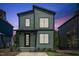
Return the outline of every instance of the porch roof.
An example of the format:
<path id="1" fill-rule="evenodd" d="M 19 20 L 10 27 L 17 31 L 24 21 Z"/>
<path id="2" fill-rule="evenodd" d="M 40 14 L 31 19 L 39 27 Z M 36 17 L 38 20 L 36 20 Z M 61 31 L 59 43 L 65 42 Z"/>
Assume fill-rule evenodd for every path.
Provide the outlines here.
<path id="1" fill-rule="evenodd" d="M 36 32 L 36 30 L 13 30 L 19 32 L 25 32 L 23 31 L 30 32 Z"/>
<path id="2" fill-rule="evenodd" d="M 28 30 L 21 30 L 17 29 L 19 30 L 13 30 L 19 32 L 24 32 L 24 31 L 28 32 L 32 32 L 41 31 L 55 31 L 52 29 L 40 29 Z"/>

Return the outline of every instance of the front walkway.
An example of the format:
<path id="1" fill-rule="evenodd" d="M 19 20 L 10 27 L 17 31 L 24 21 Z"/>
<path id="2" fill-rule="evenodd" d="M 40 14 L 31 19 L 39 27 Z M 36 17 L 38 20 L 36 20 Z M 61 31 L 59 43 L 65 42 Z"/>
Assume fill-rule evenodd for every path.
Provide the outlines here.
<path id="1" fill-rule="evenodd" d="M 17 55 L 15 56 L 49 56 L 44 52 L 22 52 Z"/>

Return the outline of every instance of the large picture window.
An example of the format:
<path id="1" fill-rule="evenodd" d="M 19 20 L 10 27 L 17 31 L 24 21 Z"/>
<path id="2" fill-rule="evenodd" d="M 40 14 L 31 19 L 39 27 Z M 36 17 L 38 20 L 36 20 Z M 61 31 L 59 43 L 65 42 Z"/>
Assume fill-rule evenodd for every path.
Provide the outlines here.
<path id="1" fill-rule="evenodd" d="M 40 43 L 48 43 L 48 34 L 40 34 Z"/>
<path id="2" fill-rule="evenodd" d="M 47 29 L 48 25 L 48 18 L 40 18 L 40 26 L 41 28 L 45 28 L 46 27 Z"/>
<path id="3" fill-rule="evenodd" d="M 25 25 L 27 26 L 30 26 L 30 19 L 26 19 L 25 23 L 26 21 Z"/>

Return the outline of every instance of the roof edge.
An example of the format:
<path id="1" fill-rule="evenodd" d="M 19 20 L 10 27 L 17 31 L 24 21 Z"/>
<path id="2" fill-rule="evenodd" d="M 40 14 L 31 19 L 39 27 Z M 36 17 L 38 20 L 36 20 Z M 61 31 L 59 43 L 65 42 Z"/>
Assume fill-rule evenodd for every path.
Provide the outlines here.
<path id="1" fill-rule="evenodd" d="M 58 27 L 58 29 L 70 21 L 78 15 L 76 15 L 72 17 L 63 24 L 62 25 Z"/>
<path id="2" fill-rule="evenodd" d="M 34 11 L 32 10 L 27 10 L 29 11 L 25 11 L 23 12 L 17 13 L 18 16 L 24 14 L 32 13 Z"/>
<path id="3" fill-rule="evenodd" d="M 6 23 L 12 27 L 13 27 L 8 21 L 4 20 L 1 20 Z"/>
<path id="4" fill-rule="evenodd" d="M 35 8 L 47 11 L 48 12 L 55 15 L 57 13 L 55 12 L 50 10 L 39 6 L 33 5 L 33 10 Z"/>

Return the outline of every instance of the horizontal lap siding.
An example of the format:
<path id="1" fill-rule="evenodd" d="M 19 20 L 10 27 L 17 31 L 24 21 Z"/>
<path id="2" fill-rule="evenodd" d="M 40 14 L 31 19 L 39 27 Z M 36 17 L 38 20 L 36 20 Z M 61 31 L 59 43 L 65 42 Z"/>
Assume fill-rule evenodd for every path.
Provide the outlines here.
<path id="1" fill-rule="evenodd" d="M 24 47 L 24 33 L 20 33 L 19 36 L 19 45 L 20 47 Z"/>
<path id="2" fill-rule="evenodd" d="M 22 30 L 33 30 L 34 28 L 34 16 L 33 18 L 34 14 L 23 14 L 25 15 L 21 15 L 19 18 L 19 29 Z M 26 24 L 26 19 L 30 19 L 30 26 L 28 27 L 26 27 L 25 22 Z"/>
<path id="3" fill-rule="evenodd" d="M 20 48 L 19 46 L 20 51 L 34 51 L 35 43 L 35 36 L 32 32 L 30 35 L 30 47 L 25 47 L 24 44 L 25 39 L 24 38 L 24 33 L 20 33 L 22 34 L 19 34 L 19 44 Z"/>
<path id="4" fill-rule="evenodd" d="M 45 12 L 34 9 L 36 10 L 34 10 L 35 14 L 35 29 L 53 29 L 53 15 Z M 40 18 L 44 17 L 43 18 L 45 17 L 48 18 L 48 23 L 49 21 L 48 26 L 50 27 L 46 28 L 40 28 Z"/>
<path id="5" fill-rule="evenodd" d="M 40 49 L 45 48 L 53 48 L 53 39 L 54 41 L 53 37 L 54 39 L 53 34 L 53 29 L 54 29 L 53 25 L 54 27 L 53 23 L 54 17 L 53 19 L 54 15 L 47 12 L 44 12 L 44 9 L 43 11 L 36 9 L 34 9 L 35 21 L 35 29 L 38 30 L 37 34 L 37 38 L 36 42 L 37 40 L 36 44 L 36 48 L 42 48 Z M 40 42 L 39 34 L 41 33 L 44 34 L 42 33 L 47 33 L 49 36 L 49 43 L 47 44 L 42 44 L 38 43 Z M 44 28 L 40 28 L 40 18 L 45 18 L 43 17 L 48 18 L 48 28 Z M 48 30 L 52 29 L 52 31 L 47 31 L 47 29 L 50 29 Z M 40 29 L 43 29 L 43 31 L 40 31 Z"/>
<path id="6" fill-rule="evenodd" d="M 24 33 L 20 33 L 19 36 L 19 42 L 20 46 L 19 44 L 20 47 L 24 47 L 24 42 L 25 40 L 24 35 L 25 37 Z M 30 34 L 30 47 L 34 47 L 35 45 L 35 34 L 31 33 Z"/>
<path id="7" fill-rule="evenodd" d="M 37 33 L 34 34 L 34 33 L 32 33 L 30 31 L 31 35 L 30 35 L 30 48 L 27 47 L 24 47 L 24 32 L 22 34 L 19 34 L 19 40 L 20 42 L 19 43 L 20 44 L 20 48 L 25 51 L 25 52 L 26 48 L 28 49 L 31 49 L 31 47 L 34 47 L 35 48 L 35 46 L 36 46 L 36 48 L 53 48 L 53 39 L 54 37 L 53 37 L 53 29 L 54 27 L 53 27 L 54 25 L 53 25 L 53 17 L 55 15 L 49 13 L 49 12 L 40 11 L 41 10 L 33 9 L 34 13 L 31 13 L 31 14 L 28 13 L 28 14 L 21 15 L 19 16 L 19 28 L 20 30 L 38 30 Z M 39 35 L 40 33 L 48 33 L 49 34 L 49 44 L 46 45 L 41 45 L 41 44 L 39 44 Z M 49 24 L 49 27 L 48 28 L 40 28 L 40 19 L 41 17 L 45 17 L 48 18 L 48 21 L 49 23 L 48 24 Z M 27 27 L 25 26 L 25 19 L 28 18 L 31 20 L 30 22 L 32 22 L 30 23 L 30 27 Z M 49 29 L 49 30 L 52 29 L 52 31 L 46 31 L 46 29 Z M 41 31 L 39 29 L 42 29 L 45 30 L 45 31 Z M 26 32 L 27 33 L 27 32 Z M 36 45 L 35 45 L 36 44 Z"/>
<path id="8" fill-rule="evenodd" d="M 53 35 L 53 31 L 38 31 L 37 34 L 37 43 L 36 47 L 38 48 L 42 48 L 40 49 L 45 48 L 53 48 L 53 39 L 54 41 Z M 49 36 L 48 41 L 50 42 L 47 44 L 40 44 L 40 34 L 48 34 Z"/>
<path id="9" fill-rule="evenodd" d="M 30 40 L 30 45 L 31 47 L 35 47 L 35 34 L 31 33 L 30 37 L 31 35 Z"/>

